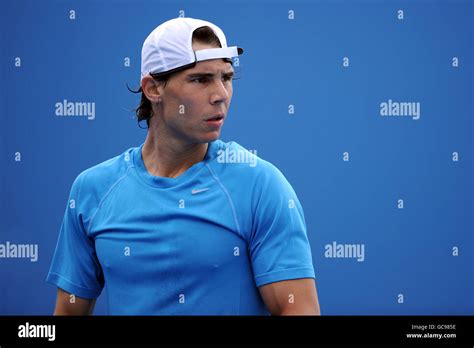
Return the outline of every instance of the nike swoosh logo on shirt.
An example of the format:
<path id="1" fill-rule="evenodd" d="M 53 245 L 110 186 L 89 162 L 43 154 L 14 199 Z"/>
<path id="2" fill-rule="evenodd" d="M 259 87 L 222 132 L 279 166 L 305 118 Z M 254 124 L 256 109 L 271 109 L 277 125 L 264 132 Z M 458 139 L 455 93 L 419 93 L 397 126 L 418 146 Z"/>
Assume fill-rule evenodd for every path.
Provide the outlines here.
<path id="1" fill-rule="evenodd" d="M 195 194 L 209 190 L 209 188 L 204 188 L 202 189 L 194 189 L 192 190 L 192 194 Z"/>

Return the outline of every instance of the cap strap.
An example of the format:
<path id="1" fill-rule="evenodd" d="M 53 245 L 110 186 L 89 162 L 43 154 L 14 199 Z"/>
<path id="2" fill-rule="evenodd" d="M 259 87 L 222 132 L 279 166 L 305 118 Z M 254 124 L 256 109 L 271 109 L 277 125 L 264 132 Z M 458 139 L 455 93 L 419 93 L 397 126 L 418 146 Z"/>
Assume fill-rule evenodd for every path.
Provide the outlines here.
<path id="1" fill-rule="evenodd" d="M 238 49 L 236 45 L 232 47 L 218 48 L 214 48 L 206 49 L 195 51 L 196 61 L 200 61 L 212 59 L 223 58 L 232 58 L 238 56 Z"/>

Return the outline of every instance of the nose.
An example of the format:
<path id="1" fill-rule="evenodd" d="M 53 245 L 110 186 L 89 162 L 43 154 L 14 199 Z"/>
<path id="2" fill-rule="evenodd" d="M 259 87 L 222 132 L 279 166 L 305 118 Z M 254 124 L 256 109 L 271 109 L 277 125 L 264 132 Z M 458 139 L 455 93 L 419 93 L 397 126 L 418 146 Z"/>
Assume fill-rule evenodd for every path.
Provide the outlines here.
<path id="1" fill-rule="evenodd" d="M 230 96 L 231 92 L 226 86 L 223 81 L 219 80 L 217 80 L 217 81 L 214 85 L 210 99 L 211 104 L 213 104 L 224 103 L 228 101 Z"/>

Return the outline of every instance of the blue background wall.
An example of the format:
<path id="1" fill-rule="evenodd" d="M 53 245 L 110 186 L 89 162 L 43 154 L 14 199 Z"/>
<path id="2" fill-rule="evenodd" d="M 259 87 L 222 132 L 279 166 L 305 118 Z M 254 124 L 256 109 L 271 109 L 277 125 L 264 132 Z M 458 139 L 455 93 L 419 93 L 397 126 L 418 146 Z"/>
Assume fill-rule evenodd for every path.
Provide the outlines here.
<path id="1" fill-rule="evenodd" d="M 317 278 L 322 314 L 474 314 L 473 101 L 473 1 L 130 1 L 5 1 L 1 3 L 1 175 L 0 243 L 38 244 L 38 262 L 27 259 L 0 258 L 0 314 L 51 314 L 57 289 L 45 282 L 72 182 L 81 171 L 142 143 L 147 133 L 138 127 L 132 111 L 140 97 L 129 92 L 125 86 L 139 87 L 141 46 L 148 33 L 165 20 L 181 15 L 213 21 L 225 31 L 229 44 L 244 47 L 245 53 L 240 57 L 231 110 L 222 135 L 224 141 L 234 140 L 278 166 L 294 187 L 304 207 Z M 96 102 L 96 118 L 55 116 L 55 104 L 64 100 L 75 102 Z M 389 100 L 420 103 L 421 118 L 380 116 L 380 104 Z M 326 244 L 364 244 L 364 260 L 326 257 Z M 106 291 L 99 300 L 94 313 L 103 315 L 106 311 Z"/>

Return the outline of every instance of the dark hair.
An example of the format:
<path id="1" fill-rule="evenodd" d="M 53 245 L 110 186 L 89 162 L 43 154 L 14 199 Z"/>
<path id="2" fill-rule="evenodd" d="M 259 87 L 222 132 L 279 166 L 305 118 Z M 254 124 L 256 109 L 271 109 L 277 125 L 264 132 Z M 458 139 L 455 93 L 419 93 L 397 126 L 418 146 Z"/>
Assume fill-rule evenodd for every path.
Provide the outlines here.
<path id="1" fill-rule="evenodd" d="M 150 101 L 143 92 L 141 87 L 137 90 L 130 89 L 127 84 L 127 87 L 131 92 L 136 93 L 141 93 L 141 98 L 139 106 L 135 110 L 136 115 L 139 127 L 141 128 L 140 123 L 141 121 L 146 120 L 147 128 L 149 128 L 150 120 L 153 116 L 152 106 Z M 220 41 L 211 28 L 207 26 L 204 26 L 197 29 L 193 32 L 192 41 L 201 43 L 208 44 L 215 47 L 222 47 Z M 178 72 L 194 66 L 195 64 L 183 67 L 183 69 L 177 69 L 167 73 L 163 74 L 150 74 L 154 80 L 163 84 L 163 87 L 165 87 L 169 78 Z M 229 62 L 232 64 L 232 60 L 226 60 Z"/>

